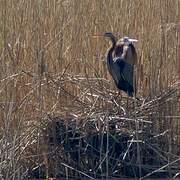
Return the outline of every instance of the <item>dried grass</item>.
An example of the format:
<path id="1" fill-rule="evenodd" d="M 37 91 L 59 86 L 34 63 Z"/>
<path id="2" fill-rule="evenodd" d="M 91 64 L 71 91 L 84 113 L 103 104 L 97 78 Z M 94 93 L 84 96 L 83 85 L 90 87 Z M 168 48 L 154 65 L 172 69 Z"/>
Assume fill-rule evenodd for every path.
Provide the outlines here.
<path id="1" fill-rule="evenodd" d="M 0 0 L 0 85 L 0 128 L 0 155 L 0 174 L 2 179 L 21 179 L 26 173 L 26 169 L 40 163 L 48 164 L 46 155 L 47 147 L 41 140 L 41 132 L 46 126 L 48 117 L 61 117 L 65 119 L 75 119 L 76 127 L 84 127 L 85 133 L 91 128 L 85 126 L 90 122 L 96 122 L 101 132 L 108 125 L 103 123 L 105 119 L 117 122 L 123 122 L 124 126 L 120 129 L 127 133 L 137 134 L 137 128 L 143 131 L 148 127 L 148 131 L 158 137 L 166 137 L 164 142 L 158 141 L 161 147 L 167 154 L 169 165 L 179 158 L 179 147 L 180 141 L 179 128 L 180 108 L 179 104 L 180 44 L 180 33 L 179 14 L 180 4 L 179 0 L 172 1 L 168 0 L 159 1 L 153 0 L 132 0 L 98 1 L 84 0 L 72 1 L 64 0 L 60 1 L 50 0 L 27 1 L 23 0 Z M 95 33 L 102 33 L 106 31 L 112 31 L 120 37 L 125 35 L 139 39 L 137 50 L 139 56 L 136 68 L 138 93 L 141 100 L 137 104 L 131 99 L 127 101 L 126 94 L 121 101 L 116 97 L 116 88 L 108 73 L 104 59 L 104 55 L 108 45 L 105 40 L 92 39 L 91 35 Z"/>

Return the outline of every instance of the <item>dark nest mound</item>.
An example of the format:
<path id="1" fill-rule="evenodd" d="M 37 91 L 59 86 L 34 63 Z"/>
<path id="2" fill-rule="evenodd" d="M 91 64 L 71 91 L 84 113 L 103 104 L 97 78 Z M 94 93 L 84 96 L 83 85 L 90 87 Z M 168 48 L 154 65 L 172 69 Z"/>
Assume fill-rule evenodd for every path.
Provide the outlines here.
<path id="1" fill-rule="evenodd" d="M 175 115 L 173 109 L 167 109 L 173 105 L 177 105 L 179 94 L 178 88 L 171 87 L 160 96 L 143 100 L 135 100 L 131 98 L 115 98 L 107 87 L 105 91 L 98 91 L 99 88 L 91 89 L 91 93 L 87 93 L 83 95 L 83 102 L 81 98 L 74 98 L 76 102 L 75 106 L 73 103 L 67 107 L 64 107 L 64 111 L 70 111 L 71 113 L 58 116 L 47 115 L 43 120 L 43 124 L 41 129 L 40 144 L 43 144 L 41 151 L 42 155 L 40 162 L 35 161 L 37 165 L 31 166 L 25 178 L 39 178 L 43 179 L 49 177 L 57 179 L 67 178 L 80 179 L 114 178 L 133 178 L 137 177 L 142 179 L 147 177 L 156 178 L 178 177 L 180 169 L 179 163 L 180 159 L 178 155 L 178 145 L 176 140 L 171 137 L 176 137 L 171 130 L 172 123 L 166 126 L 167 121 L 170 122 L 169 118 Z M 76 79 L 72 80 L 75 83 L 80 82 Z M 90 98 L 94 99 L 91 102 Z M 92 82 L 89 80 L 89 84 Z"/>
<path id="2" fill-rule="evenodd" d="M 139 140 L 135 140 L 135 134 L 126 130 L 117 129 L 118 122 L 110 121 L 108 125 L 104 125 L 106 130 L 100 132 L 96 130 L 96 125 L 94 122 L 90 122 L 84 127 L 77 127 L 72 120 L 66 122 L 59 118 L 52 118 L 50 123 L 48 125 L 44 135 L 44 142 L 46 142 L 48 151 L 46 155 L 48 163 L 44 163 L 32 169 L 28 175 L 31 178 L 45 178 L 48 171 L 48 176 L 53 177 L 60 178 L 68 176 L 74 179 L 78 179 L 84 177 L 99 178 L 107 175 L 111 177 L 137 177 L 149 175 L 151 177 L 158 177 L 160 178 L 174 176 L 178 171 L 178 167 L 176 163 L 171 167 L 171 171 L 169 171 L 169 166 L 162 169 L 160 168 L 168 164 L 168 154 L 160 148 L 159 141 L 163 141 L 166 142 L 166 136 L 158 137 L 154 137 L 153 134 L 142 132 L 138 132 Z M 95 129 L 90 132 L 88 132 L 91 128 Z M 108 133 L 107 130 L 107 126 L 108 126 Z M 139 155 L 140 161 L 138 159 Z"/>

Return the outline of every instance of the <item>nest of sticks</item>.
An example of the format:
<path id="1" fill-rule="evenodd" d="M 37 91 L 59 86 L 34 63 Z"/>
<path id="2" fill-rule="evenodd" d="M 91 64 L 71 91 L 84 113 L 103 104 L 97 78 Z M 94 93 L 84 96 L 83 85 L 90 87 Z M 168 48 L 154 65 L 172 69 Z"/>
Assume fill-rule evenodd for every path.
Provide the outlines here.
<path id="1" fill-rule="evenodd" d="M 75 179 L 82 178 L 92 179 L 106 177 L 139 177 L 142 179 L 146 177 L 173 177 L 178 176 L 178 172 L 180 168 L 178 164 L 179 159 L 178 152 L 174 153 L 169 149 L 178 149 L 177 141 L 170 136 L 177 136 L 169 130 L 165 117 L 173 118 L 173 112 L 178 103 L 179 91 L 177 82 L 163 92 L 158 96 L 142 98 L 138 100 L 126 96 L 118 97 L 116 92 L 112 89 L 111 84 L 107 80 L 99 78 L 89 78 L 81 76 L 74 76 L 67 73 L 62 76 L 56 77 L 46 77 L 52 88 L 57 89 L 59 97 L 61 96 L 66 97 L 67 102 L 60 105 L 55 104 L 52 109 L 51 113 L 47 113 L 42 122 L 40 134 L 40 144 L 43 143 L 41 162 L 36 162 L 36 166 L 32 166 L 28 172 L 26 177 L 35 178 L 43 178 L 48 177 L 59 178 L 66 177 Z M 171 106 L 171 113 L 166 110 Z M 76 94 L 71 91 L 76 89 Z"/>

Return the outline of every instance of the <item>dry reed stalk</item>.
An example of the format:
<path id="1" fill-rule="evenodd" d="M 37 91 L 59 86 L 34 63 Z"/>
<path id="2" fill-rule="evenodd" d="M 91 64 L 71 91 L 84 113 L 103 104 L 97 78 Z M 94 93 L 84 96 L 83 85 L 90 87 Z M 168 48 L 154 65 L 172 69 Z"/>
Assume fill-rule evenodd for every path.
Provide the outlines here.
<path id="1" fill-rule="evenodd" d="M 170 91 L 166 92 L 168 88 L 172 88 L 179 89 L 180 60 L 180 32 L 179 15 L 180 1 L 165 0 L 161 1 L 151 0 L 146 1 L 142 0 L 127 1 L 127 0 L 94 1 L 88 0 L 78 0 L 78 2 L 65 0 L 61 1 L 49 0 L 44 1 L 6 0 L 0 0 L 0 92 L 0 125 L 1 129 L 0 134 L 2 147 L 1 152 L 1 159 L 0 174 L 5 174 L 3 178 L 8 180 L 10 176 L 16 179 L 20 178 L 24 171 L 24 167 L 21 162 L 25 160 L 24 153 L 30 156 L 41 154 L 43 149 L 46 149 L 45 145 L 36 142 L 44 125 L 43 119 L 50 114 L 52 115 L 77 117 L 77 123 L 81 124 L 83 120 L 85 125 L 91 118 L 95 118 L 103 116 L 106 111 L 116 115 L 118 110 L 123 117 L 126 112 L 130 117 L 126 118 L 132 123 L 134 115 L 138 112 L 138 117 L 143 116 L 137 121 L 142 121 L 143 123 L 152 122 L 152 131 L 157 135 L 165 132 L 169 132 L 167 140 L 168 144 L 169 153 L 179 154 L 178 144 L 180 143 L 179 130 L 179 114 L 180 110 L 179 101 L 179 92 Z M 91 35 L 95 33 L 102 33 L 106 31 L 112 31 L 122 36 L 126 35 L 137 38 L 139 41 L 137 48 L 139 56 L 137 67 L 137 74 L 138 96 L 149 99 L 141 106 L 137 105 L 137 112 L 134 111 L 132 103 L 130 105 L 130 111 L 127 113 L 125 100 L 120 103 L 114 97 L 116 89 L 107 71 L 106 64 L 102 60 L 108 46 L 105 40 L 92 41 Z M 33 144 L 37 144 L 37 149 L 32 149 L 29 147 Z M 32 160 L 32 164 L 36 161 Z"/>

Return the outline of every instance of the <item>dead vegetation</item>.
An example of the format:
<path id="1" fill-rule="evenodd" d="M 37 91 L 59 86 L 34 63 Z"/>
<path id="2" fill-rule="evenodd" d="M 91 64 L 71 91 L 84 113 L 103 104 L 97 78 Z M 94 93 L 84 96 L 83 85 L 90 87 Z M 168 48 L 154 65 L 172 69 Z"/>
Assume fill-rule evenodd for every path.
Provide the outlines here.
<path id="1" fill-rule="evenodd" d="M 0 0 L 0 104 L 0 114 L 1 118 L 0 125 L 0 175 L 2 179 L 21 179 L 27 176 L 36 167 L 45 177 L 86 177 L 91 178 L 113 176 L 123 177 L 128 175 L 144 177 L 163 172 L 169 177 L 178 177 L 180 170 L 178 164 L 180 160 L 179 146 L 180 142 L 179 124 L 180 112 L 179 100 L 180 48 L 180 26 L 179 22 L 180 14 L 180 1 L 160 0 L 136 0 L 132 1 L 122 0 L 109 1 L 81 0 L 74 1 L 64 0 L 40 0 L 36 1 L 14 0 Z M 102 33 L 106 31 L 112 31 L 121 37 L 125 35 L 137 38 L 138 63 L 136 69 L 139 102 L 124 96 L 121 101 L 116 95 L 117 90 L 108 74 L 104 57 L 108 44 L 104 39 L 94 39 L 90 36 L 95 33 Z M 56 132 L 56 121 L 61 122 L 60 130 L 65 132 Z M 117 152 L 110 147 L 122 146 L 122 151 Z M 123 139 L 125 144 L 119 143 Z M 132 169 L 131 173 L 126 169 Z"/>

